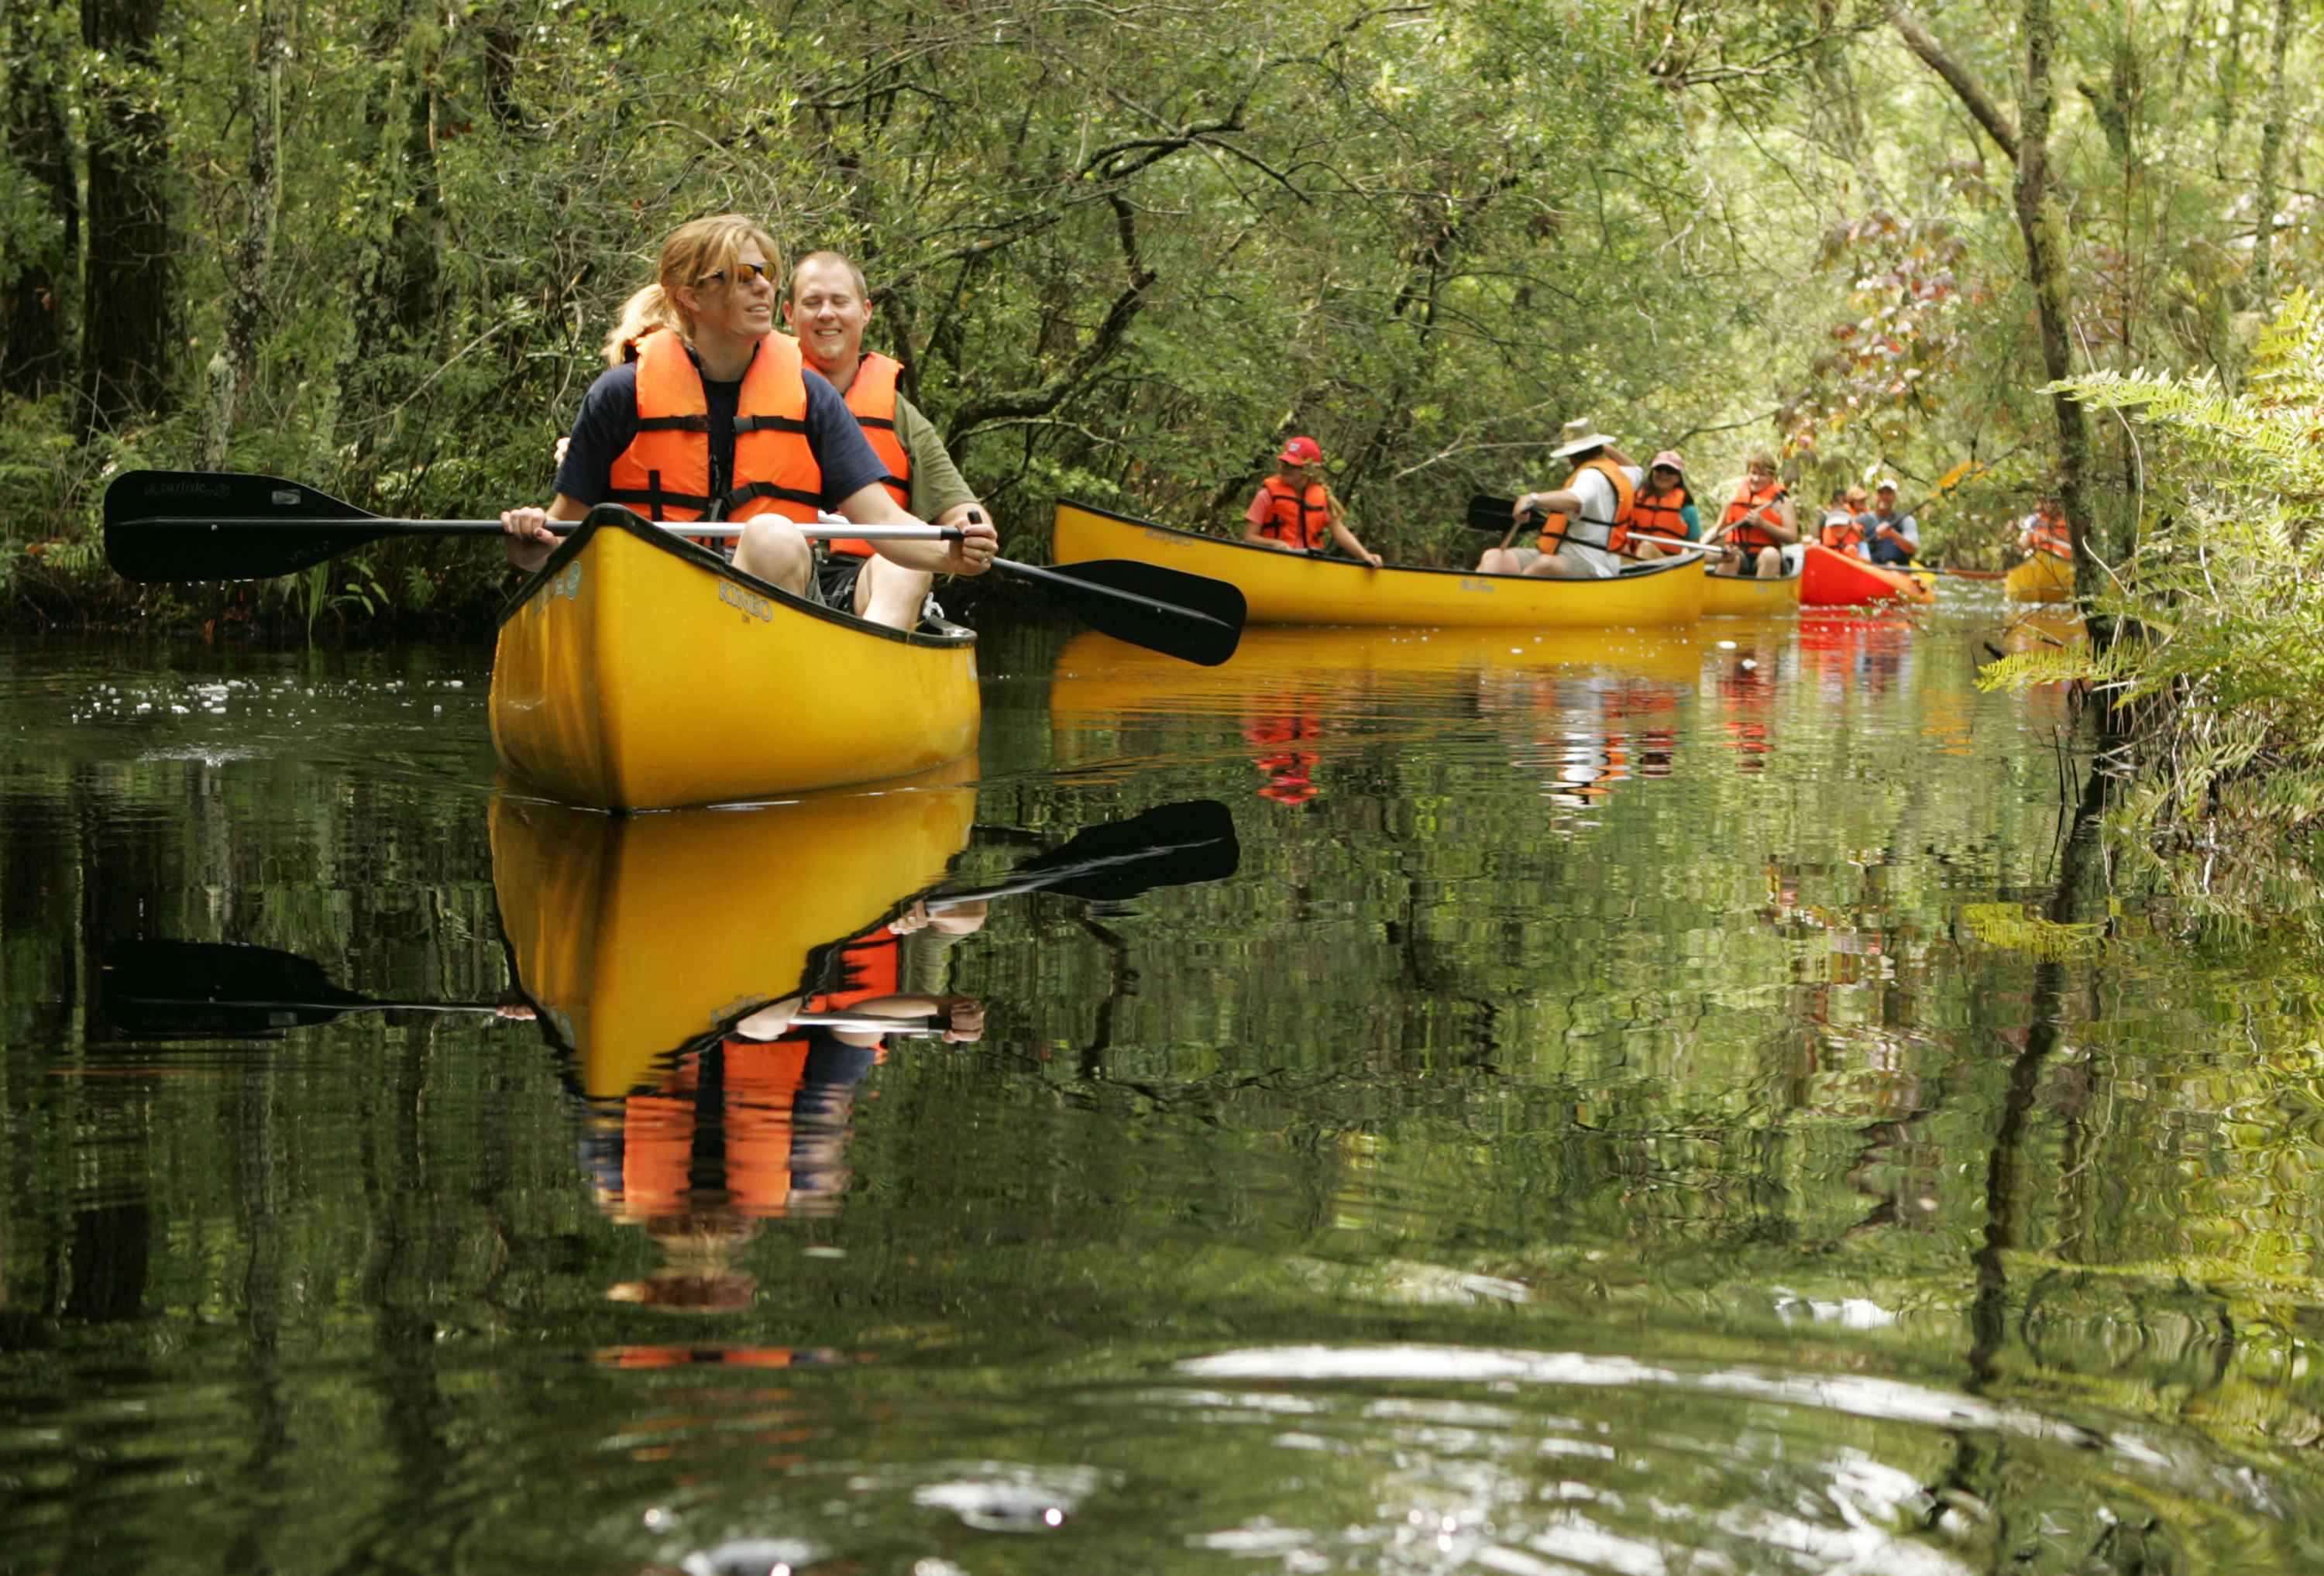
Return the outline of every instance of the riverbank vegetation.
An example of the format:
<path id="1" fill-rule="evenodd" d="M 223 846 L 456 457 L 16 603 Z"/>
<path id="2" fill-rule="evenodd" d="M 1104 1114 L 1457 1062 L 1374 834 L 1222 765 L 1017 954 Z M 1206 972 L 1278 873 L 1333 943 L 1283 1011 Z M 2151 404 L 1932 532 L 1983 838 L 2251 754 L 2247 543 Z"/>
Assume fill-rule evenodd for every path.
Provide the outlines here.
<path id="1" fill-rule="evenodd" d="M 293 475 L 386 513 L 475 515 L 546 491 L 551 446 L 595 369 L 596 346 L 659 235 L 682 217 L 726 208 L 762 215 L 789 250 L 836 245 L 863 259 L 880 297 L 872 342 L 890 351 L 1023 551 L 1036 551 L 1061 493 L 1190 525 L 1229 519 L 1288 433 L 1315 434 L 1366 539 L 1406 560 L 1470 557 L 1457 507 L 1468 493 L 1543 484 L 1542 439 L 1579 413 L 1640 449 L 1679 447 L 1711 493 L 1753 447 L 1781 443 L 1808 493 L 1889 472 L 1910 502 L 1968 458 L 1989 467 L 1926 513 L 1931 544 L 1958 562 L 1995 564 L 2032 491 L 2061 480 L 2107 562 L 2127 557 L 2133 445 L 2039 392 L 2047 378 L 2160 368 L 2239 388 L 2253 310 L 2319 266 L 2303 113 L 2287 88 L 2320 64 L 2300 1 L 2187 0 L 2052 11 L 2047 0 L 1908 7 L 1852 0 L 1714 0 L 1676 11 L 1605 0 L 1410 5 L 862 4 L 838 9 L 509 0 L 436 11 L 407 0 L 317 10 L 274 0 L 27 0 L 5 14 L 7 148 L 0 157 L 0 596 L 19 620 L 176 617 L 320 627 L 475 613 L 498 598 L 498 565 L 478 547 L 388 543 L 316 577 L 156 602 L 104 574 L 91 530 L 105 477 L 119 466 L 226 466 Z"/>

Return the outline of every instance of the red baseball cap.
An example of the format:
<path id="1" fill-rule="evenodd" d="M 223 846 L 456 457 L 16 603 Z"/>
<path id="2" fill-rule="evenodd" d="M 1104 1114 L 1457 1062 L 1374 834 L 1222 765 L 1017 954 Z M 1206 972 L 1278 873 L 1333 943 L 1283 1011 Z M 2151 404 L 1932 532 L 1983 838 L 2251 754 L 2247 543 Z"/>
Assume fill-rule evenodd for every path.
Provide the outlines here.
<path id="1" fill-rule="evenodd" d="M 1679 454 L 1675 451 L 1666 451 L 1658 452 L 1652 460 L 1649 469 L 1668 468 L 1682 475 L 1684 475 L 1684 465 Z"/>
<path id="2" fill-rule="evenodd" d="M 1312 438 L 1302 436 L 1292 438 L 1277 457 L 1283 463 L 1304 465 L 1321 462 L 1323 456 L 1319 447 Z"/>

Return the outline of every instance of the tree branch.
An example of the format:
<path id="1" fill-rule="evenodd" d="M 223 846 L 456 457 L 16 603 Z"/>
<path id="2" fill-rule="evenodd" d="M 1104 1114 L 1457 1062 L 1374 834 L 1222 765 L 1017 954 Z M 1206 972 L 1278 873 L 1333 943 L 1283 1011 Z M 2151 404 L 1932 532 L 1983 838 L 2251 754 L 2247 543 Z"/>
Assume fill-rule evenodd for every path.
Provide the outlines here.
<path id="1" fill-rule="evenodd" d="M 2019 144 L 2016 130 L 1986 95 L 1962 65 L 1951 56 L 1928 29 L 1900 0 L 1889 0 L 1886 14 L 1909 49 L 1950 86 L 1972 116 L 2014 163 L 2019 159 Z"/>

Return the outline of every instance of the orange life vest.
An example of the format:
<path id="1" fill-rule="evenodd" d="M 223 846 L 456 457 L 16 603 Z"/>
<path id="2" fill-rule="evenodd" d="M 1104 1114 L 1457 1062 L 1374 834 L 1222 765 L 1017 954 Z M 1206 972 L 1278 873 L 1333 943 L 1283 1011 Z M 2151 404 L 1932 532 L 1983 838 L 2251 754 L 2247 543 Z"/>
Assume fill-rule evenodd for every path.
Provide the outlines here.
<path id="1" fill-rule="evenodd" d="M 2062 559 L 2070 559 L 2072 555 L 2070 527 L 2062 516 L 2038 512 L 2030 518 L 2027 528 L 2034 537 L 2034 549 L 2039 553 L 2046 553 Z"/>
<path id="2" fill-rule="evenodd" d="M 1844 514 L 1837 519 L 1828 515 L 1819 529 L 1819 541 L 1829 549 L 1860 558 L 1864 555 L 1858 550 L 1864 538 L 1863 529 L 1854 514 Z"/>
<path id="3" fill-rule="evenodd" d="M 862 1002 L 897 995 L 899 990 L 901 935 L 890 926 L 884 925 L 844 945 L 840 949 L 838 970 L 833 988 L 815 997 L 817 1011 L 839 1011 Z"/>
<path id="4" fill-rule="evenodd" d="M 802 1037 L 761 1043 L 733 1038 L 724 1042 L 720 1101 L 724 1143 L 723 1183 L 728 1206 L 742 1214 L 758 1217 L 782 1215 L 790 1194 L 795 1101 L 806 1071 L 810 1047 Z M 689 1066 L 660 1091 L 630 1096 L 624 1106 L 621 1213 L 632 1219 L 685 1214 L 692 1208 L 700 1067 Z"/>
<path id="5" fill-rule="evenodd" d="M 1269 475 L 1260 484 L 1269 502 L 1270 517 L 1258 527 L 1262 536 L 1309 551 L 1320 550 L 1330 539 L 1328 491 L 1321 482 L 1310 482 L 1303 492 L 1278 475 Z"/>
<path id="6" fill-rule="evenodd" d="M 1688 539 L 1689 534 L 1682 511 L 1693 502 L 1690 491 L 1682 484 L 1671 493 L 1639 493 L 1634 499 L 1629 524 L 1631 532 L 1675 539 Z"/>
<path id="7" fill-rule="evenodd" d="M 1771 479 L 1764 489 L 1754 490 L 1748 475 L 1722 515 L 1722 524 L 1732 527 L 1727 539 L 1746 550 L 1782 545 L 1769 533 L 1755 523 L 1740 523 L 1761 510 L 1768 508 L 1785 495 L 1785 489 L 1779 481 Z"/>
<path id="8" fill-rule="evenodd" d="M 1568 477 L 1563 489 L 1571 492 L 1585 472 L 1597 471 L 1607 478 L 1614 492 L 1616 502 L 1614 520 L 1609 523 L 1582 519 L 1576 521 L 1558 513 L 1551 516 L 1540 537 L 1544 552 L 1554 552 L 1567 540 L 1616 553 L 1624 553 L 1632 530 L 1636 489 L 1622 467 L 1601 456 L 1583 463 Z M 1602 542 L 1576 534 L 1576 526 L 1591 527 L 1607 532 Z"/>
<path id="9" fill-rule="evenodd" d="M 814 521 L 821 498 L 822 471 L 806 436 L 807 399 L 799 346 L 786 336 L 770 333 L 761 339 L 740 387 L 735 421 L 734 475 L 724 490 L 713 496 L 707 401 L 700 372 L 682 338 L 670 328 L 649 332 L 631 348 L 636 363 L 637 434 L 611 466 L 608 500 L 627 504 L 655 521 L 691 521 L 707 517 L 739 521 L 775 512 L 802 523 Z"/>
<path id="10" fill-rule="evenodd" d="M 910 459 L 899 436 L 896 420 L 899 362 L 877 353 L 863 354 L 844 400 L 872 448 L 888 470 L 881 480 L 899 506 L 908 511 L 910 503 Z M 870 541 L 859 539 L 833 539 L 826 544 L 830 552 L 869 558 L 874 550 Z"/>

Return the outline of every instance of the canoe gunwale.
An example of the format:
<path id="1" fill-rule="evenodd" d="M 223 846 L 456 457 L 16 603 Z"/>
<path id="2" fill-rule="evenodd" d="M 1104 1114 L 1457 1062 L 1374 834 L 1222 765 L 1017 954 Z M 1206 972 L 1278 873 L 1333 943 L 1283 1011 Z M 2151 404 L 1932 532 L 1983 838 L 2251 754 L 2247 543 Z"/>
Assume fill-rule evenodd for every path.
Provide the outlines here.
<path id="1" fill-rule="evenodd" d="M 1124 514 L 1074 497 L 1061 497 L 1056 503 L 1144 530 L 1160 532 L 1213 548 L 1272 557 L 1279 556 L 1277 549 L 1157 522 L 1144 518 Z M 1478 578 L 1477 571 L 1454 567 L 1385 563 L 1377 570 L 1359 560 L 1311 552 L 1302 556 L 1305 562 L 1375 576 L 1385 574 Z M 1702 549 L 1699 548 L 1656 562 L 1629 565 L 1609 579 L 1614 583 L 1634 582 L 1702 563 Z M 1523 579 L 1526 576 L 1487 576 L 1490 578 Z M 1573 581 L 1571 585 L 1604 582 Z"/>
<path id="2" fill-rule="evenodd" d="M 539 570 L 516 589 L 496 617 L 496 629 L 506 624 L 531 601 L 550 588 L 555 578 L 602 529 L 619 530 L 642 542 L 767 598 L 789 610 L 856 632 L 913 646 L 944 649 L 975 642 L 974 631 L 942 619 L 924 620 L 933 630 L 901 631 L 805 598 L 739 569 L 719 554 L 690 541 L 666 528 L 625 510 L 619 517 L 595 513 L 562 539 Z"/>

